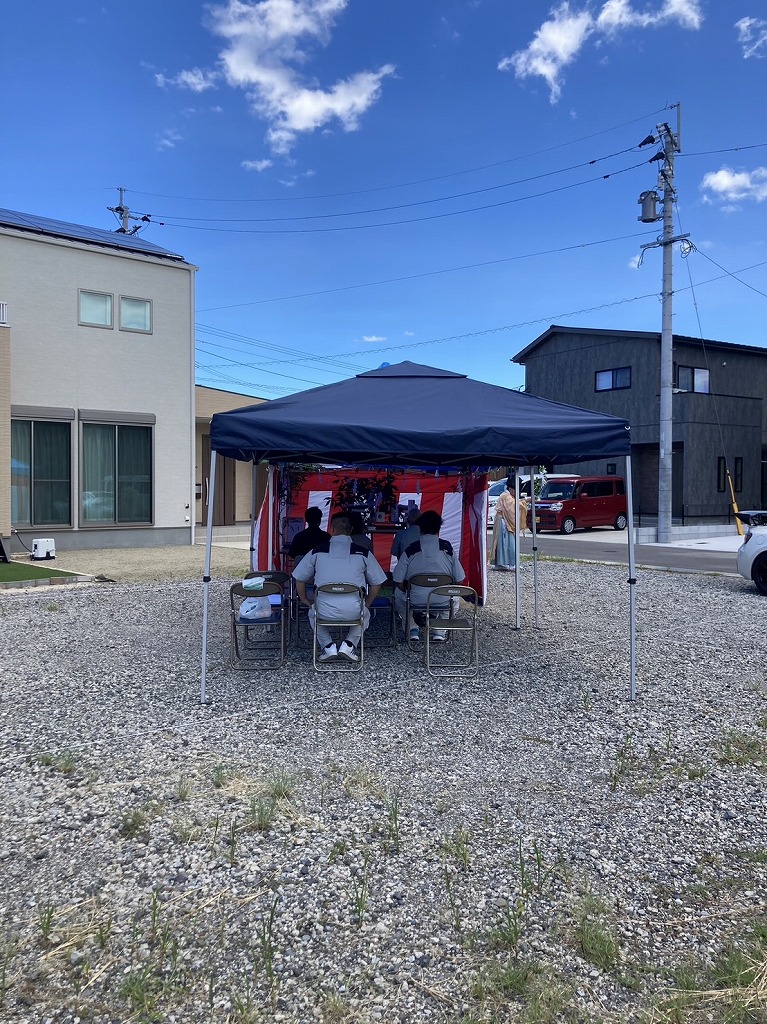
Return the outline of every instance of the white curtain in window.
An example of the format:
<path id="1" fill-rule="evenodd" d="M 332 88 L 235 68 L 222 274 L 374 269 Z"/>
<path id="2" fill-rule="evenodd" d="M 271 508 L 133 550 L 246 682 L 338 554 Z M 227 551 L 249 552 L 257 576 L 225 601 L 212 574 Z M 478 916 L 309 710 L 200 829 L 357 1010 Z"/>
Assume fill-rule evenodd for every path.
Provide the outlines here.
<path id="1" fill-rule="evenodd" d="M 115 426 L 100 424 L 83 424 L 83 466 L 82 521 L 86 523 L 103 522 L 114 522 L 116 518 L 115 497 Z"/>
<path id="2" fill-rule="evenodd" d="M 82 323 L 104 326 L 112 326 L 112 294 L 80 291 L 80 319 Z"/>
<path id="3" fill-rule="evenodd" d="M 142 331 L 151 331 L 151 304 L 148 300 L 136 299 L 121 296 L 120 303 L 120 326 L 124 329 Z"/>

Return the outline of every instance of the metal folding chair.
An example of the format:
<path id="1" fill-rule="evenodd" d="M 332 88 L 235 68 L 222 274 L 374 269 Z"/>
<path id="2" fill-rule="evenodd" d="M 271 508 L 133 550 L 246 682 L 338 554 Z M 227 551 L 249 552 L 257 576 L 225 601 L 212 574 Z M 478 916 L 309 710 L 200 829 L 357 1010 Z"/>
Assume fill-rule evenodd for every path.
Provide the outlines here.
<path id="1" fill-rule="evenodd" d="M 437 586 L 429 592 L 426 605 L 426 618 L 429 628 L 425 628 L 424 659 L 427 670 L 433 677 L 456 676 L 472 677 L 478 674 L 477 610 L 478 606 L 478 595 L 474 588 L 453 583 Z M 436 641 L 432 637 L 432 629 L 446 633 L 445 640 L 435 644 L 439 649 L 451 655 L 455 654 L 458 643 L 453 643 L 454 639 L 467 647 L 465 659 L 442 659 L 435 663 L 432 659 L 432 651 Z M 431 607 L 434 598 L 449 597 L 450 611 L 448 618 L 438 618 Z M 462 599 L 464 603 L 460 614 L 455 615 L 455 608 Z"/>
<path id="2" fill-rule="evenodd" d="M 230 589 L 230 662 L 233 668 L 280 668 L 284 663 L 286 654 L 288 609 L 286 605 L 283 586 L 277 582 L 266 580 L 258 590 L 245 588 L 241 582 L 233 584 Z M 267 618 L 245 618 L 239 613 L 243 600 L 253 597 L 276 598 L 276 601 L 270 601 L 271 611 Z"/>
<path id="3" fill-rule="evenodd" d="M 422 631 L 426 630 L 427 607 L 430 593 L 420 598 L 416 604 L 413 600 L 413 587 L 427 589 L 431 592 L 436 587 L 455 585 L 452 576 L 444 573 L 424 573 L 415 575 L 408 580 L 404 629 L 409 649 L 416 649 L 415 645 L 419 644 L 422 640 L 413 640 L 410 636 L 410 628 L 411 616 L 420 627 L 419 618 L 424 624 Z M 432 608 L 432 612 L 436 617 L 436 608 Z"/>
<path id="4" fill-rule="evenodd" d="M 282 586 L 284 595 L 283 606 L 287 615 L 287 638 L 289 643 L 296 620 L 298 599 L 295 588 L 295 581 L 289 573 L 279 570 L 266 570 L 262 571 L 252 571 L 245 574 L 243 580 L 259 578 L 280 584 Z M 258 596 L 258 591 L 254 591 L 252 596 Z"/>
<path id="5" fill-rule="evenodd" d="M 360 671 L 363 665 L 364 647 L 364 606 L 365 591 L 354 584 L 341 583 L 319 585 L 315 590 L 313 641 L 313 663 L 316 671 Z M 341 657 L 331 662 L 318 662 L 319 642 L 317 636 L 318 626 L 324 626 L 330 629 L 346 630 L 358 624 L 361 629 L 360 641 L 357 650 L 359 661 L 353 662 Z M 320 614 L 321 600 L 323 594 L 328 595 L 356 595 L 359 601 L 357 614 L 344 619 L 330 618 Z"/>

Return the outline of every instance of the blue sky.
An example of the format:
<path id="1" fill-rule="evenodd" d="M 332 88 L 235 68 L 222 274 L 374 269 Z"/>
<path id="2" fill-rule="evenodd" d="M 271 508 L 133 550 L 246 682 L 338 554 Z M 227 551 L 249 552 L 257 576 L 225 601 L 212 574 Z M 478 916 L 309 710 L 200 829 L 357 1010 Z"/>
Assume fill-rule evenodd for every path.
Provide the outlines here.
<path id="1" fill-rule="evenodd" d="M 762 0 L 573 0 L 553 5 L 502 0 L 233 0 L 205 5 L 189 0 L 134 0 L 129 4 L 44 1 L 9 6 L 4 15 L 0 102 L 5 137 L 0 168 L 0 206 L 110 229 L 120 186 L 133 213 L 152 217 L 143 236 L 197 264 L 197 383 L 269 398 L 334 381 L 385 362 L 412 359 L 509 387 L 523 385 L 523 371 L 509 359 L 551 324 L 660 331 L 661 253 L 649 248 L 639 266 L 640 246 L 657 238 L 662 225 L 639 223 L 638 195 L 657 186 L 656 146 L 637 147 L 662 121 L 677 129 L 677 103 L 681 104 L 681 152 L 676 159 L 675 230 L 689 234 L 694 249 L 674 255 L 674 331 L 684 334 L 765 347 L 767 314 L 767 4 Z"/>

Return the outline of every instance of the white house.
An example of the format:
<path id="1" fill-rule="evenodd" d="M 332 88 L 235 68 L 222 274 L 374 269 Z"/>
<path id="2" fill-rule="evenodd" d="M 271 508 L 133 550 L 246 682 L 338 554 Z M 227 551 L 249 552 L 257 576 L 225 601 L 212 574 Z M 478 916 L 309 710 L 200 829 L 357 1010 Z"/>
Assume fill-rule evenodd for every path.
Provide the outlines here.
<path id="1" fill-rule="evenodd" d="M 21 551 L 35 537 L 51 537 L 63 548 L 84 548 L 191 543 L 195 517 L 194 267 L 178 255 L 135 235 L 91 228 L 0 209 L 0 531 L 7 539 L 14 530 L 10 550 Z"/>

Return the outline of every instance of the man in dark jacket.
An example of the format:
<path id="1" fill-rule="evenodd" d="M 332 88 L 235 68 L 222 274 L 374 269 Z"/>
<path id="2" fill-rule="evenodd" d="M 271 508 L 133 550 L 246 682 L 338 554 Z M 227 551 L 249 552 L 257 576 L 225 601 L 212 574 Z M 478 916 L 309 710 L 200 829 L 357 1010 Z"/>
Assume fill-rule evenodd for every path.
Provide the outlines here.
<path id="1" fill-rule="evenodd" d="M 307 527 L 295 535 L 289 547 L 288 554 L 297 563 L 318 544 L 330 540 L 330 535 L 320 528 L 322 517 L 322 510 L 317 507 L 309 507 L 304 514 Z"/>

